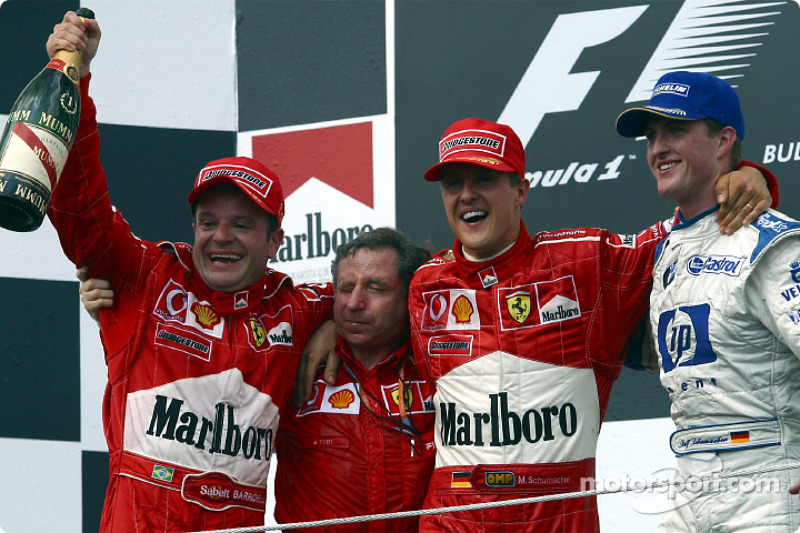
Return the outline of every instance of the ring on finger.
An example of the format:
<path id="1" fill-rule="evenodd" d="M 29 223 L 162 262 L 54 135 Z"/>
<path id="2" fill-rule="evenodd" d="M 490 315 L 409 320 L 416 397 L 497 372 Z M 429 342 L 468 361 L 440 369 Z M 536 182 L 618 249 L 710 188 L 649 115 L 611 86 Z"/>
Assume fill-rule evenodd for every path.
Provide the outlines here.
<path id="1" fill-rule="evenodd" d="M 747 203 L 746 203 L 744 207 L 746 207 L 750 209 L 751 210 L 755 209 L 754 208 L 749 202 Z"/>

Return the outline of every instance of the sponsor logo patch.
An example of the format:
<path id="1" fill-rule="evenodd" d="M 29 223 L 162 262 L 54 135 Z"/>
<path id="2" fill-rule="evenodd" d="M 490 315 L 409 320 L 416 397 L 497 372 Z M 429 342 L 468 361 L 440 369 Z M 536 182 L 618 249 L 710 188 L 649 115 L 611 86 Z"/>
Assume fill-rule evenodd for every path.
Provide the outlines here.
<path id="1" fill-rule="evenodd" d="M 357 415 L 360 410 L 361 400 L 356 391 L 355 384 L 349 383 L 337 386 L 329 386 L 322 379 L 315 381 L 312 392 L 312 396 L 307 403 L 298 410 L 297 417 L 300 417 L 316 413 L 332 413 Z"/>
<path id="2" fill-rule="evenodd" d="M 520 324 L 524 323 L 530 315 L 531 303 L 530 293 L 526 290 L 517 290 L 506 296 L 506 308 L 513 319 Z"/>
<path id="3" fill-rule="evenodd" d="M 481 281 L 483 288 L 488 288 L 498 283 L 498 279 L 494 267 L 490 267 L 477 273 Z"/>
<path id="4" fill-rule="evenodd" d="M 540 320 L 541 324 L 560 322 L 577 318 L 581 315 L 577 289 L 572 275 L 554 280 L 535 284 L 536 299 L 538 303 Z"/>
<path id="5" fill-rule="evenodd" d="M 249 323 L 250 330 L 252 335 L 252 341 L 258 349 L 263 345 L 266 340 L 266 332 L 264 327 L 260 320 L 256 318 L 250 318 Z"/>
<path id="6" fill-rule="evenodd" d="M 473 335 L 454 335 L 445 335 L 430 337 L 428 345 L 428 351 L 430 356 L 446 356 L 469 357 L 472 355 L 472 348 L 474 337 Z"/>
<path id="7" fill-rule="evenodd" d="M 242 291 L 234 294 L 234 309 L 237 310 L 242 309 L 247 307 L 248 303 L 249 295 L 249 291 Z"/>
<path id="8" fill-rule="evenodd" d="M 505 136 L 492 132 L 481 130 L 462 130 L 451 134 L 441 140 L 439 145 L 440 151 L 440 161 L 444 161 L 449 157 L 456 153 L 464 151 L 478 151 L 497 156 L 502 158 L 504 154 L 507 140 Z"/>
<path id="9" fill-rule="evenodd" d="M 709 338 L 709 324 L 710 304 L 702 304 L 701 305 L 685 306 L 663 312 L 659 317 L 657 329 L 657 346 L 661 357 L 663 373 L 669 373 L 677 366 L 690 366 L 706 364 L 715 362 L 717 358 Z"/>
<path id="10" fill-rule="evenodd" d="M 663 83 L 655 86 L 652 93 L 652 97 L 661 94 L 672 94 L 678 96 L 684 97 L 688 97 L 690 90 L 690 86 L 686 84 L 672 83 Z"/>
<path id="11" fill-rule="evenodd" d="M 416 381 L 405 383 L 404 397 L 405 395 L 405 409 L 408 414 L 423 413 L 430 413 L 434 411 L 431 397 L 423 398 L 422 386 L 424 382 Z M 388 386 L 381 386 L 384 405 L 389 413 L 396 416 L 400 416 L 399 401 L 399 386 L 395 384 Z"/>
<path id="12" fill-rule="evenodd" d="M 253 172 L 245 167 L 236 165 L 216 165 L 205 169 L 198 181 L 198 185 L 204 182 L 220 175 L 224 175 L 233 177 L 246 186 L 250 191 L 263 199 L 267 198 L 273 182 L 271 178 L 263 174 Z"/>
<path id="13" fill-rule="evenodd" d="M 791 262 L 789 266 L 790 271 L 790 275 L 793 282 L 800 283 L 800 262 Z"/>
<path id="14" fill-rule="evenodd" d="M 485 472 L 485 482 L 487 487 L 498 487 L 507 488 L 516 486 L 516 477 L 514 473 L 509 471 L 500 471 L 496 472 Z"/>
<path id="15" fill-rule="evenodd" d="M 664 289 L 671 284 L 674 280 L 676 274 L 677 268 L 677 262 L 674 262 L 666 268 L 662 276 L 662 283 Z"/>
<path id="16" fill-rule="evenodd" d="M 443 329 L 454 330 L 476 330 L 480 328 L 480 319 L 475 290 L 455 289 L 424 293 L 425 308 L 423 314 L 422 329 L 432 331 Z"/>
<path id="17" fill-rule="evenodd" d="M 185 322 L 185 317 L 188 306 L 188 300 L 187 291 L 180 285 L 171 279 L 163 289 L 161 294 L 157 302 L 154 312 L 157 316 L 166 321 Z"/>
<path id="18" fill-rule="evenodd" d="M 220 472 L 213 472 L 202 474 L 190 474 L 185 476 L 181 491 L 183 498 L 187 501 L 195 503 L 207 509 L 219 511 L 234 507 L 241 507 L 258 511 L 264 511 L 266 504 L 266 489 L 238 483 L 231 477 Z"/>
<path id="19" fill-rule="evenodd" d="M 213 329 L 215 325 L 219 324 L 220 320 L 216 313 L 210 305 L 197 302 L 195 302 L 190 309 L 195 316 L 197 321 L 203 328 L 209 329 Z"/>
<path id="20" fill-rule="evenodd" d="M 267 332 L 267 338 L 269 339 L 270 345 L 284 345 L 291 346 L 293 341 L 292 332 L 293 332 L 291 323 L 286 322 L 281 322 Z"/>
<path id="21" fill-rule="evenodd" d="M 162 324 L 157 324 L 156 329 L 154 343 L 159 346 L 183 352 L 206 361 L 210 361 L 213 343 L 205 337 L 196 333 L 168 325 Z"/>
<path id="22" fill-rule="evenodd" d="M 247 322 L 249 344 L 256 351 L 262 352 L 267 350 L 274 346 L 293 346 L 293 315 L 291 305 L 285 305 L 273 315 L 265 314 L 255 317 L 251 317 Z"/>
<path id="23" fill-rule="evenodd" d="M 339 410 L 342 409 L 347 409 L 355 400 L 355 395 L 351 390 L 347 389 L 343 389 L 331 395 L 328 399 L 328 401 L 333 409 Z"/>
<path id="24" fill-rule="evenodd" d="M 617 234 L 606 240 L 609 244 L 609 245 L 620 248 L 624 248 L 635 249 L 637 245 L 636 239 L 636 235 L 630 234 Z"/>
<path id="25" fill-rule="evenodd" d="M 722 255 L 694 255 L 687 260 L 687 269 L 689 273 L 696 276 L 702 274 L 722 274 L 737 278 L 741 273 L 745 259 L 743 257 Z"/>
<path id="26" fill-rule="evenodd" d="M 521 329 L 579 318 L 581 315 L 578 295 L 573 276 L 569 275 L 558 279 L 513 287 L 498 289 L 498 311 L 500 315 L 503 330 Z"/>

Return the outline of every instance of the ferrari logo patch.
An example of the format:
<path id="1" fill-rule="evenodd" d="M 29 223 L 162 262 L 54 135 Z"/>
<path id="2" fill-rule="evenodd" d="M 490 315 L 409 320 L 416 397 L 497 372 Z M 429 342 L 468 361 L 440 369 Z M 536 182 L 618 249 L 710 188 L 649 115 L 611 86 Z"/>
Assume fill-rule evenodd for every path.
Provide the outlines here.
<path id="1" fill-rule="evenodd" d="M 530 314 L 531 306 L 530 292 L 524 290 L 520 290 L 512 293 L 506 297 L 506 306 L 512 318 L 517 322 L 521 324 L 526 321 Z"/>
<path id="2" fill-rule="evenodd" d="M 250 318 L 249 323 L 250 328 L 253 338 L 253 340 L 257 348 L 259 348 L 263 345 L 266 340 L 266 332 L 264 327 L 258 319 L 254 318 Z"/>

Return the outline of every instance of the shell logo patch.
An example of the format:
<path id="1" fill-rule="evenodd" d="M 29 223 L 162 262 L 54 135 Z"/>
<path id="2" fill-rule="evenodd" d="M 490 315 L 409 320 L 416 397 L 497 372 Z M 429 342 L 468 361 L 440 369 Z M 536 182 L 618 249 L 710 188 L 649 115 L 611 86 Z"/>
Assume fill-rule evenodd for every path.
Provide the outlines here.
<path id="1" fill-rule="evenodd" d="M 452 312 L 456 319 L 456 322 L 460 324 L 469 323 L 472 315 L 474 312 L 474 308 L 472 304 L 466 296 L 461 295 L 454 301 Z"/>
<path id="2" fill-rule="evenodd" d="M 330 396 L 329 401 L 332 407 L 339 409 L 344 409 L 348 408 L 355 399 L 354 395 L 351 390 L 347 389 L 343 389 Z"/>
<path id="3" fill-rule="evenodd" d="M 198 323 L 203 327 L 207 329 L 213 329 L 215 325 L 219 323 L 220 320 L 213 309 L 208 305 L 196 302 L 192 305 L 191 310 L 196 318 Z"/>
<path id="4" fill-rule="evenodd" d="M 423 293 L 425 304 L 422 320 L 422 329 L 429 331 L 448 330 L 480 330 L 480 313 L 475 289 L 451 289 L 449 290 L 440 290 Z"/>

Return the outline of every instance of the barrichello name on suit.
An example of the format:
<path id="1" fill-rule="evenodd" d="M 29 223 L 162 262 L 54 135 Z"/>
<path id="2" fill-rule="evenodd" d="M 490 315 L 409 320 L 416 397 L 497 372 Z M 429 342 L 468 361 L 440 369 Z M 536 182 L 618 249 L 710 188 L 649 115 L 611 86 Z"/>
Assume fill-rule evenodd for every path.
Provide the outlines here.
<path id="1" fill-rule="evenodd" d="M 441 427 L 441 441 L 444 445 L 457 446 L 505 446 L 518 444 L 523 438 L 530 443 L 552 441 L 560 436 L 569 437 L 574 435 L 578 427 L 577 409 L 572 403 L 566 402 L 559 406 L 555 405 L 529 409 L 522 413 L 510 411 L 508 404 L 508 393 L 489 394 L 490 408 L 488 413 L 471 413 L 457 411 L 457 403 L 440 403 Z"/>
<path id="2" fill-rule="evenodd" d="M 147 435 L 182 443 L 205 451 L 208 438 L 212 441 L 207 453 L 220 453 L 231 456 L 241 455 L 248 459 L 269 461 L 272 453 L 273 432 L 272 428 L 251 427 L 241 427 L 235 423 L 234 406 L 220 402 L 216 404 L 214 420 L 210 420 L 189 410 L 182 410 L 185 401 L 157 394 Z"/>

